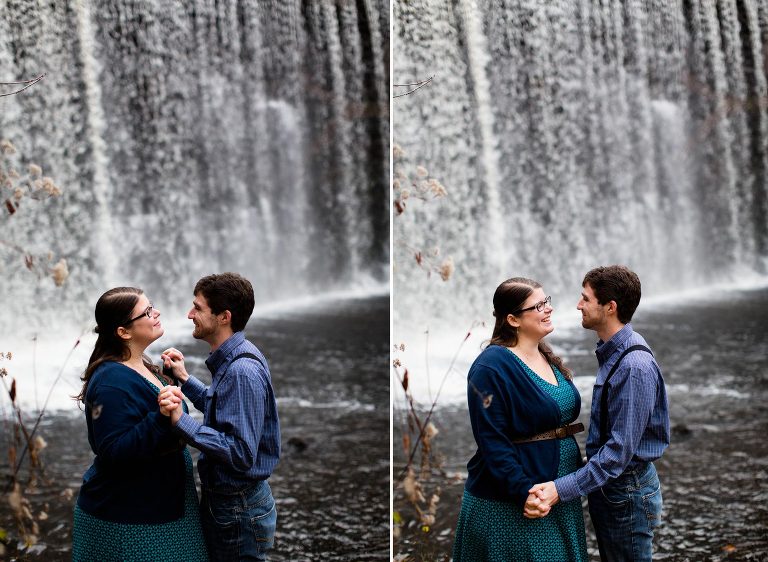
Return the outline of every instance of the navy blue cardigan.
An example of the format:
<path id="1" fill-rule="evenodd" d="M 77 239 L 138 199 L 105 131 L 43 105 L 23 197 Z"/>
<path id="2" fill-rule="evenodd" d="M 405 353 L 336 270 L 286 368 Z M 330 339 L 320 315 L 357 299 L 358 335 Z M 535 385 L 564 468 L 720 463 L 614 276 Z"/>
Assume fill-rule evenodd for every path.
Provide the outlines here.
<path id="1" fill-rule="evenodd" d="M 145 524 L 163 523 L 182 518 L 184 511 L 185 475 L 184 444 L 172 430 L 170 419 L 159 412 L 156 392 L 144 378 L 132 369 L 119 363 L 108 361 L 100 365 L 93 374 L 88 385 L 85 410 L 89 443 L 96 456 L 92 465 L 85 473 L 78 500 L 79 507 L 88 513 L 101 519 L 118 523 Z"/>
<path id="2" fill-rule="evenodd" d="M 534 484 L 555 480 L 559 462 L 559 440 L 555 439 L 514 445 L 511 440 L 525 438 L 560 426 L 560 410 L 555 401 L 534 382 L 508 349 L 497 345 L 489 345 L 472 364 L 468 376 L 468 403 L 472 429 L 478 448 L 468 464 L 468 476 L 465 487 L 472 495 L 491 500 L 512 502 L 523 508 L 529 490 Z M 578 416 L 581 404 L 579 398 L 573 420 Z M 578 397 L 578 392 L 571 381 L 567 381 Z"/>

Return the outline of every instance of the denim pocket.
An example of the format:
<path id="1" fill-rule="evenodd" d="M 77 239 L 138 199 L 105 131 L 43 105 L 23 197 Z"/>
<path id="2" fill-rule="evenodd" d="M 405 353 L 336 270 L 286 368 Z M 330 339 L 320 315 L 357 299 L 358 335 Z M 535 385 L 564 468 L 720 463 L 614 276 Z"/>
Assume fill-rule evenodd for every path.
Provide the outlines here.
<path id="1" fill-rule="evenodd" d="M 656 480 L 654 489 L 642 496 L 642 502 L 644 510 L 650 526 L 653 528 L 659 525 L 661 521 L 662 507 L 663 504 L 660 484 L 658 480 Z"/>
<path id="2" fill-rule="evenodd" d="M 232 503 L 228 502 L 212 502 L 208 501 L 207 503 L 208 514 L 210 518 L 217 527 L 224 528 L 232 527 L 238 523 L 240 514 L 240 510 Z"/>
<path id="3" fill-rule="evenodd" d="M 624 507 L 628 504 L 630 500 L 626 491 L 621 489 L 616 489 L 610 486 L 605 486 L 600 489 L 600 494 L 606 503 L 613 507 L 620 508 Z"/>
<path id="4" fill-rule="evenodd" d="M 257 513 L 251 512 L 250 524 L 255 540 L 259 543 L 263 543 L 262 546 L 267 549 L 272 548 L 276 526 L 277 515 L 275 502 L 273 500 L 267 511 Z"/>

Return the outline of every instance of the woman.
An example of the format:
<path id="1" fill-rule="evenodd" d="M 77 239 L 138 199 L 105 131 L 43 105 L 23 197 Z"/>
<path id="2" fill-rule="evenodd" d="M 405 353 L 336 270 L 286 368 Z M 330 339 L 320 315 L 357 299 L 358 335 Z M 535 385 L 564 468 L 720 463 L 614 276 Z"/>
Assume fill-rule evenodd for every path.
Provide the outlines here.
<path id="1" fill-rule="evenodd" d="M 77 399 L 84 403 L 90 445 L 96 456 L 92 465 L 85 474 L 75 510 L 73 534 L 73 561 L 180 560 L 208 560 L 200 524 L 198 500 L 194 484 L 191 457 L 183 443 L 173 434 L 170 420 L 158 410 L 158 393 L 169 382 L 143 353 L 147 346 L 164 334 L 159 313 L 140 289 L 119 286 L 104 293 L 97 302 L 95 312 L 98 338 L 83 377 L 83 388 Z"/>
<path id="2" fill-rule="evenodd" d="M 493 297 L 495 324 L 490 344 L 471 365 L 468 377 L 468 401 L 472 429 L 478 448 L 468 465 L 468 472 L 453 552 L 454 562 L 471 562 L 521 560 L 530 561 L 587 561 L 584 524 L 580 500 L 555 504 L 544 518 L 545 506 L 540 513 L 530 508 L 524 514 L 524 507 L 534 484 L 549 481 L 580 468 L 581 454 L 572 434 L 584 429 L 582 424 L 568 425 L 577 418 L 580 408 L 580 396 L 572 382 L 571 373 L 542 339 L 554 330 L 551 321 L 551 298 L 546 296 L 539 283 L 526 278 L 513 278 L 501 283 Z M 560 439 L 551 431 L 564 426 L 568 429 L 559 431 Z"/>

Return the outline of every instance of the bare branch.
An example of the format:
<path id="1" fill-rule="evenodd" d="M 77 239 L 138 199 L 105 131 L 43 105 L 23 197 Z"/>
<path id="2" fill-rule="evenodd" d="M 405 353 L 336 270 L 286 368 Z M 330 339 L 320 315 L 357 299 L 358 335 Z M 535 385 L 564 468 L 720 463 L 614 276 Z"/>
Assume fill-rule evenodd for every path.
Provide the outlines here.
<path id="1" fill-rule="evenodd" d="M 407 87 L 416 86 L 415 88 L 409 91 L 402 94 L 393 95 L 393 98 L 403 97 L 403 96 L 411 94 L 423 87 L 432 82 L 434 75 L 427 79 L 419 82 L 414 83 L 398 84 L 393 84 L 393 87 Z"/>
<path id="2" fill-rule="evenodd" d="M 0 97 L 11 96 L 19 93 L 25 90 L 38 82 L 46 76 L 46 72 L 34 78 L 29 80 L 24 81 L 8 82 L 0 82 L 0 86 L 27 84 L 24 87 L 12 92 L 0 94 Z"/>

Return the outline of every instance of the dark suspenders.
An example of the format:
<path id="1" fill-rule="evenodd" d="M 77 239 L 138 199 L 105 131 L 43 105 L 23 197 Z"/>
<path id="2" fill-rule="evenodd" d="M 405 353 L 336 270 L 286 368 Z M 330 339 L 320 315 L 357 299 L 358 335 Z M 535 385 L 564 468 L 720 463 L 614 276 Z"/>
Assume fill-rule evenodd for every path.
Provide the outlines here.
<path id="1" fill-rule="evenodd" d="M 610 378 L 614 375 L 622 360 L 628 353 L 639 350 L 645 351 L 653 355 L 652 351 L 644 345 L 633 345 L 625 350 L 618 359 L 611 369 L 604 382 L 601 395 L 600 424 L 600 445 L 603 445 L 608 440 L 607 435 L 608 413 L 608 385 Z"/>
<path id="2" fill-rule="evenodd" d="M 209 409 L 210 414 L 209 417 L 209 426 L 214 427 L 216 424 L 216 400 L 217 396 L 215 392 L 212 394 L 211 403 Z M 265 370 L 267 369 L 259 357 L 254 354 L 246 352 L 238 355 L 232 359 L 227 367 L 227 369 L 237 360 L 241 358 L 248 358 L 256 360 Z"/>

